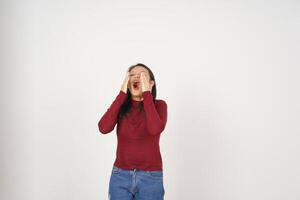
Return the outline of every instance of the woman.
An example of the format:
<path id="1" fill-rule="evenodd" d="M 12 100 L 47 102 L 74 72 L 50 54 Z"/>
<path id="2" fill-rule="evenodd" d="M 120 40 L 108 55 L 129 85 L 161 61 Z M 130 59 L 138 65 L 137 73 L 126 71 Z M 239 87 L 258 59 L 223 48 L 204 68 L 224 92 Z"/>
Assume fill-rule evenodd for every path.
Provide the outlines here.
<path id="1" fill-rule="evenodd" d="M 128 200 L 132 199 L 163 200 L 165 192 L 163 182 L 163 167 L 159 144 L 160 135 L 164 129 L 167 121 L 167 105 L 165 101 L 156 99 L 156 84 L 154 76 L 151 70 L 145 64 L 139 63 L 130 67 L 122 84 L 121 89 L 113 102 L 98 122 L 99 131 L 104 134 L 111 132 L 117 123 L 116 133 L 118 141 L 115 161 L 113 165 L 109 183 L 109 199 L 114 200 Z"/>

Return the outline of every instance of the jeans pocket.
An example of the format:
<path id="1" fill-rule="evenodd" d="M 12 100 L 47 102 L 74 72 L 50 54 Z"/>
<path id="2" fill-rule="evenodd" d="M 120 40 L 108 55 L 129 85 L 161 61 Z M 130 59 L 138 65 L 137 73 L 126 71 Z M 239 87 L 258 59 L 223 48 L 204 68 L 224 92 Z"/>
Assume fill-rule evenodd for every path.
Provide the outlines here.
<path id="1" fill-rule="evenodd" d="M 147 173 L 150 177 L 158 179 L 162 179 L 163 177 L 163 172 L 161 171 L 147 171 Z"/>
<path id="2" fill-rule="evenodd" d="M 112 174 L 118 174 L 120 172 L 120 168 L 119 168 L 115 166 L 113 166 L 112 170 Z"/>

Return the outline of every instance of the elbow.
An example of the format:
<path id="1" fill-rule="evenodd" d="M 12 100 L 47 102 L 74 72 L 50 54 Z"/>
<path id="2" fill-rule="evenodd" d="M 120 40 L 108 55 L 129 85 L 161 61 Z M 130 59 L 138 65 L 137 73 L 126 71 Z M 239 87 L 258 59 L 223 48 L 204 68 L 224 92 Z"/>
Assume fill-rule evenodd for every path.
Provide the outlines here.
<path id="1" fill-rule="evenodd" d="M 100 127 L 99 128 L 99 132 L 103 134 L 106 134 L 110 132 L 110 131 L 107 130 Z"/>
<path id="2" fill-rule="evenodd" d="M 109 133 L 111 130 L 108 128 L 104 126 L 100 123 L 98 123 L 98 129 L 100 133 L 105 134 Z"/>

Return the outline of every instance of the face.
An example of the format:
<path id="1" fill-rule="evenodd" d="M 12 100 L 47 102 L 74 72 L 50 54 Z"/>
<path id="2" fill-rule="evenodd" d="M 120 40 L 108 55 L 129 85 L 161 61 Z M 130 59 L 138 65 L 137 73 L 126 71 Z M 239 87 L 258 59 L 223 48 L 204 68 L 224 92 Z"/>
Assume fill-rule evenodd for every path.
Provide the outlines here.
<path id="1" fill-rule="evenodd" d="M 141 72 L 144 72 L 145 75 L 149 82 L 150 82 L 150 77 L 149 73 L 147 69 L 141 66 L 135 66 L 129 73 L 129 78 L 130 76 L 129 83 L 129 89 L 131 93 L 132 96 L 142 96 L 142 92 L 140 80 L 140 76 Z"/>

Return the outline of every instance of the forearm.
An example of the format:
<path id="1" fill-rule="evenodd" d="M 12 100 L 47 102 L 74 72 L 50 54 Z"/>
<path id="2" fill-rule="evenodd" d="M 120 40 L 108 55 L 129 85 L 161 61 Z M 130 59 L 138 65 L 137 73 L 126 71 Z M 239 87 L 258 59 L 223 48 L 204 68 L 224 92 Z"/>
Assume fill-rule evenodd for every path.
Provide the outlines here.
<path id="1" fill-rule="evenodd" d="M 100 132 L 104 134 L 111 132 L 114 128 L 117 122 L 118 115 L 121 107 L 128 95 L 121 90 L 120 89 L 119 93 L 113 102 L 101 118 L 98 123 L 98 127 Z"/>
<path id="2" fill-rule="evenodd" d="M 167 118 L 167 106 L 165 103 L 160 105 L 160 109 L 158 111 L 153 101 L 153 99 L 152 95 L 150 91 L 146 91 L 142 93 L 143 97 L 144 109 L 146 113 L 146 121 L 147 127 L 149 134 L 154 135 L 160 134 L 163 130 L 164 130 Z"/>

